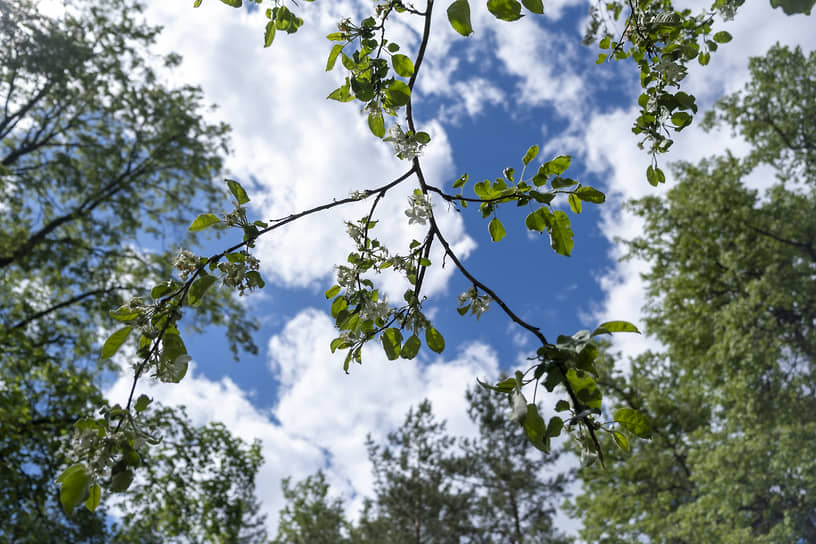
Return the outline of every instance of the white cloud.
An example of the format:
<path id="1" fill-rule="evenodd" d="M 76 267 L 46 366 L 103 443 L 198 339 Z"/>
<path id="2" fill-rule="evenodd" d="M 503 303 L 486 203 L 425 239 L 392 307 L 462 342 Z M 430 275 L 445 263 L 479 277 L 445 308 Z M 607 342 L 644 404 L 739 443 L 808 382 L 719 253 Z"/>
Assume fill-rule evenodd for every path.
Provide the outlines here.
<path id="1" fill-rule="evenodd" d="M 474 428 L 467 417 L 465 389 L 475 383 L 475 377 L 497 376 L 499 367 L 497 356 L 488 346 L 476 343 L 447 350 L 446 357 L 422 355 L 415 361 L 388 362 L 377 345 L 365 352 L 363 366 L 354 365 L 348 375 L 342 372 L 342 354 L 331 355 L 327 346 L 335 334 L 331 318 L 315 309 L 306 309 L 295 316 L 269 341 L 270 369 L 281 379 L 277 405 L 273 411 L 265 412 L 255 407 L 252 397 L 227 377 L 215 382 L 199 374 L 194 363 L 181 384 L 140 383 L 136 394 L 146 393 L 165 405 L 184 405 L 194 424 L 200 425 L 212 421 L 221 421 L 236 435 L 246 440 L 262 439 L 265 463 L 258 474 L 257 489 L 272 530 L 277 526 L 277 514 L 283 503 L 279 485 L 282 477 L 291 476 L 297 481 L 323 467 L 334 489 L 353 499 L 349 510 L 354 513 L 361 505 L 362 495 L 371 495 L 373 483 L 364 442 L 369 433 L 379 442 L 402 423 L 409 408 L 428 398 L 432 403 L 435 415 L 448 421 L 448 431 L 456 435 L 473 436 Z M 120 377 L 105 394 L 113 402 L 123 402 L 130 390 L 131 378 L 130 374 Z"/>

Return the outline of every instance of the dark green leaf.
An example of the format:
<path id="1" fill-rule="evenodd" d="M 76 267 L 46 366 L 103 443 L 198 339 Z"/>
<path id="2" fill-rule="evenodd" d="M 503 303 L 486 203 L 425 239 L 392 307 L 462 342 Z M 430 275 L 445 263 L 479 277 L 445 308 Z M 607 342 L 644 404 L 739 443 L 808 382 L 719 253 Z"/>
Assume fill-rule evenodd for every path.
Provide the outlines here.
<path id="1" fill-rule="evenodd" d="M 800 14 L 810 15 L 813 6 L 816 5 L 816 0 L 769 0 L 772 7 L 777 8 L 781 7 L 786 15 L 792 15 L 802 13 Z"/>
<path id="2" fill-rule="evenodd" d="M 558 412 L 568 411 L 570 409 L 570 405 L 568 401 L 563 400 L 559 400 L 556 404 L 555 409 Z"/>
<path id="3" fill-rule="evenodd" d="M 188 303 L 192 306 L 196 306 L 200 303 L 203 296 L 207 289 L 213 285 L 217 279 L 215 276 L 207 274 L 202 274 L 199 278 L 194 281 L 188 292 Z"/>
<path id="4" fill-rule="evenodd" d="M 549 231 L 551 240 L 551 246 L 559 255 L 570 256 L 574 244 L 573 239 L 573 233 L 570 227 L 570 222 L 568 216 L 563 211 L 557 210 L 552 215 L 549 227 Z"/>
<path id="5" fill-rule="evenodd" d="M 522 0 L 523 5 L 530 11 L 536 14 L 544 14 L 543 8 L 543 4 L 542 0 Z"/>
<path id="6" fill-rule="evenodd" d="M 193 222 L 188 229 L 191 232 L 197 232 L 205 229 L 217 223 L 220 223 L 221 221 L 219 217 L 213 214 L 209 213 L 205 213 L 198 216 Z"/>
<path id="7" fill-rule="evenodd" d="M 468 0 L 456 0 L 451 3 L 447 10 L 447 15 L 450 23 L 454 30 L 464 36 L 470 35 L 473 31 L 470 19 L 470 10 Z"/>
<path id="8" fill-rule="evenodd" d="M 553 189 L 557 189 L 569 187 L 577 184 L 577 181 L 569 178 L 555 177 L 551 182 Z"/>
<path id="9" fill-rule="evenodd" d="M 593 203 L 598 204 L 605 202 L 605 194 L 592 187 L 588 186 L 578 188 L 575 192 L 575 195 L 582 200 Z"/>
<path id="10" fill-rule="evenodd" d="M 566 372 L 566 378 L 576 396 L 583 406 L 598 410 L 601 408 L 602 394 L 594 379 L 589 373 L 571 368 Z"/>
<path id="11" fill-rule="evenodd" d="M 126 326 L 119 329 L 109 336 L 102 347 L 100 358 L 103 359 L 107 359 L 111 357 L 116 353 L 127 338 L 132 330 L 132 326 Z"/>
<path id="12" fill-rule="evenodd" d="M 433 327 L 430 326 L 426 328 L 425 337 L 427 346 L 433 351 L 437 353 L 443 353 L 445 346 L 445 341 L 443 336 Z"/>
<path id="13" fill-rule="evenodd" d="M 418 336 L 414 334 L 407 339 L 403 345 L 400 351 L 400 357 L 404 359 L 413 359 L 417 355 L 419 350 L 421 346 L 421 342 Z"/>
<path id="14" fill-rule="evenodd" d="M 393 106 L 397 107 L 406 105 L 410 101 L 411 93 L 410 89 L 407 84 L 399 80 L 395 80 L 387 88 L 386 94 Z"/>
<path id="15" fill-rule="evenodd" d="M 528 440 L 538 449 L 545 452 L 549 452 L 550 447 L 547 425 L 543 418 L 540 415 L 535 404 L 531 403 L 527 405 L 527 413 L 523 423 L 523 427 Z"/>
<path id="16" fill-rule="evenodd" d="M 629 408 L 621 408 L 614 414 L 614 421 L 620 423 L 622 427 L 641 438 L 647 439 L 651 439 L 651 428 L 647 418 L 636 410 Z"/>
<path id="17" fill-rule="evenodd" d="M 152 399 L 146 395 L 142 393 L 138 398 L 134 406 L 135 412 L 141 412 L 145 410 L 149 405 L 152 401 Z"/>
<path id="18" fill-rule="evenodd" d="M 546 433 L 548 437 L 557 437 L 559 436 L 564 425 L 563 420 L 557 416 L 553 416 L 548 424 Z"/>
<path id="19" fill-rule="evenodd" d="M 717 44 L 722 44 L 730 42 L 732 38 L 731 34 L 726 31 L 720 31 L 714 34 L 713 39 Z M 811 1 L 811 7 L 813 4 L 812 0 Z"/>
<path id="20" fill-rule="evenodd" d="M 223 3 L 232 7 L 239 8 L 242 6 L 242 0 L 221 0 L 222 2 Z"/>
<path id="21" fill-rule="evenodd" d="M 112 492 L 122 492 L 128 489 L 134 478 L 134 474 L 131 470 L 127 469 L 112 475 L 110 485 L 109 487 Z"/>

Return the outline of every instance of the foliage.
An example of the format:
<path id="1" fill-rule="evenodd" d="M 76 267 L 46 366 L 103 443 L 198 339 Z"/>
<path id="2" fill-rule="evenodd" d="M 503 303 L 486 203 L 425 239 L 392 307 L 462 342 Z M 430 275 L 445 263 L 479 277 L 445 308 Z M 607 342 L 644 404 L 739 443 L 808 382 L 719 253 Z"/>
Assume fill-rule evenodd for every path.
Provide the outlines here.
<path id="1" fill-rule="evenodd" d="M 175 55 L 159 58 L 149 52 L 159 30 L 142 22 L 138 5 L 122 0 L 114 0 L 101 6 L 70 3 L 59 17 L 45 17 L 31 1 L 0 3 L 0 97 L 0 271 L 0 479 L 5 483 L 0 498 L 0 539 L 16 542 L 108 542 L 132 533 L 111 531 L 104 508 L 96 515 L 86 511 L 99 505 L 102 486 L 121 491 L 132 479 L 136 487 L 128 507 L 134 527 L 149 521 L 159 540 L 172 536 L 158 520 L 161 509 L 190 508 L 193 496 L 179 490 L 156 491 L 173 473 L 190 476 L 189 472 L 168 463 L 169 447 L 196 463 L 224 461 L 224 473 L 212 472 L 207 484 L 216 489 L 230 477 L 244 484 L 237 511 L 228 514 L 215 499 L 207 501 L 211 523 L 200 522 L 202 542 L 230 534 L 230 527 L 252 520 L 250 480 L 257 471 L 258 455 L 215 426 L 197 430 L 180 414 L 148 410 L 146 396 L 133 405 L 142 414 L 142 433 L 116 435 L 118 449 L 96 451 L 105 468 L 91 474 L 90 465 L 76 465 L 61 475 L 61 494 L 54 485 L 67 463 L 66 447 L 73 436 L 88 447 L 121 409 L 105 402 L 100 387 L 120 366 L 113 360 L 99 360 L 99 330 L 109 322 L 108 311 L 136 295 L 144 282 L 168 276 L 173 251 L 157 252 L 136 248 L 134 241 L 152 236 L 162 246 L 197 208 L 186 203 L 213 206 L 222 191 L 209 181 L 222 167 L 218 150 L 227 151 L 227 127 L 204 122 L 201 91 L 194 87 L 169 88 L 161 84 L 152 63 L 162 61 L 171 68 L 181 60 Z M 195 309 L 200 322 L 226 325 L 232 346 L 254 349 L 250 336 L 253 327 L 232 295 L 224 290 Z M 187 441 L 168 439 L 149 454 L 147 440 L 182 433 Z M 121 332 L 103 350 L 106 359 L 125 334 Z M 228 472 L 233 461 L 240 469 L 240 478 Z M 138 479 L 127 465 L 140 465 Z"/>
<path id="2" fill-rule="evenodd" d="M 506 415 L 510 406 L 484 388 L 475 388 L 468 392 L 469 414 L 478 431 L 476 438 L 466 439 L 449 435 L 444 424 L 435 418 L 429 402 L 425 401 L 408 412 L 404 424 L 389 434 L 385 444 L 377 444 L 369 437 L 367 444 L 375 479 L 374 497 L 366 499 L 362 516 L 355 525 L 346 521 L 341 499 L 329 500 L 325 476 L 319 472 L 292 486 L 288 478 L 282 482 L 287 505 L 282 509 L 277 543 L 284 544 L 307 542 L 352 542 L 356 544 L 395 544 L 399 543 L 468 542 L 490 544 L 541 542 L 559 544 L 569 541 L 553 527 L 554 503 L 563 492 L 563 478 L 544 479 L 541 466 L 553 463 L 558 457 L 553 454 L 531 453 L 526 441 Z"/>
<path id="3" fill-rule="evenodd" d="M 472 286 L 460 297 L 460 312 L 478 315 L 495 302 L 511 321 L 533 335 L 538 345 L 530 368 L 491 388 L 512 398 L 516 419 L 532 444 L 545 452 L 564 429 L 575 435 L 587 461 L 604 461 L 599 432 L 609 433 L 621 448 L 628 449 L 624 434 L 600 421 L 604 393 L 597 380 L 595 335 L 616 332 L 638 332 L 632 324 L 616 321 L 603 324 L 594 332 L 582 331 L 550 341 L 538 327 L 520 318 L 496 292 L 463 264 L 436 221 L 433 200 L 445 202 L 459 210 L 477 204 L 491 240 L 499 243 L 507 234 L 501 216 L 510 204 L 527 207 L 526 228 L 537 233 L 547 232 L 551 247 L 560 255 L 569 256 L 574 245 L 570 216 L 556 207 L 564 198 L 573 214 L 580 214 L 584 203 L 603 204 L 606 195 L 565 175 L 572 158 L 563 154 L 537 164 L 539 147 L 533 145 L 522 154 L 520 174 L 510 165 L 494 180 L 478 181 L 466 195 L 467 173 L 454 182 L 450 192 L 442 180 L 426 180 L 420 156 L 431 136 L 415 125 L 412 96 L 430 38 L 434 0 L 427 0 L 423 8 L 401 0 L 377 0 L 371 13 L 360 20 L 342 19 L 327 39 L 332 43 L 325 69 L 343 68 L 345 82 L 327 96 L 339 102 L 355 102 L 365 112 L 372 135 L 392 144 L 396 157 L 411 163 L 402 176 L 376 187 L 361 188 L 350 196 L 270 221 L 249 219 L 247 212 L 248 194 L 236 180 L 226 182 L 235 200 L 233 211 L 220 217 L 211 213 L 200 213 L 188 229 L 194 233 L 214 226 L 238 228 L 244 241 L 208 257 L 184 250 L 175 261 L 179 278 L 160 282 L 150 289 L 150 300 L 141 297 L 115 311 L 113 317 L 124 324 L 102 345 L 103 357 L 115 354 L 133 332 L 138 348 L 134 384 L 147 373 L 167 382 L 177 382 L 184 378 L 189 358 L 177 324 L 183 308 L 206 301 L 216 282 L 243 293 L 264 286 L 257 258 L 251 253 L 257 239 L 303 217 L 357 201 L 371 201 L 367 215 L 346 225 L 356 248 L 338 269 L 336 283 L 325 292 L 340 335 L 329 344 L 332 351 L 345 350 L 345 371 L 352 362 L 362 363 L 363 345 L 379 340 L 388 360 L 416 358 L 423 343 L 436 354 L 444 351 L 445 339 L 423 311 L 423 285 L 434 243 Z M 728 33 L 714 28 L 716 17 L 732 18 L 743 0 L 715 0 L 710 8 L 695 15 L 688 9 L 677 10 L 669 0 L 647 0 L 635 3 L 607 2 L 592 11 L 587 36 L 604 51 L 598 61 L 631 59 L 639 71 L 643 90 L 638 100 L 641 110 L 633 128 L 653 158 L 645 176 L 653 186 L 666 180 L 656 158 L 673 145 L 670 136 L 690 125 L 698 109 L 694 97 L 680 90 L 689 62 L 708 63 L 712 52 L 732 39 Z M 403 248 L 386 248 L 375 236 L 377 206 L 395 186 L 414 183 L 407 221 L 425 226 L 425 235 Z M 112 414 L 96 450 L 83 453 L 92 459 L 101 448 L 119 451 L 119 432 L 138 434 L 139 424 L 132 393 L 123 409 Z M 266 14 L 262 45 L 271 46 L 278 32 L 296 33 L 304 22 L 281 0 L 273 0 Z M 544 12 L 540 0 L 487 0 L 487 8 L 499 21 L 514 21 L 527 14 Z M 546 422 L 535 403 L 528 403 L 522 389 L 541 386 L 562 392 L 561 409 L 569 417 L 553 416 Z M 413 55 L 406 55 L 388 31 L 394 20 L 413 21 L 422 27 L 420 43 Z M 375 284 L 377 272 L 391 268 L 405 278 L 407 288 L 401 301 L 386 301 Z M 468 0 L 454 0 L 446 10 L 454 31 L 466 37 L 473 31 Z M 642 439 L 652 435 L 647 419 L 632 408 L 616 414 L 613 421 Z M 240 8 L 242 0 L 221 0 L 224 4 Z"/>
<path id="4" fill-rule="evenodd" d="M 278 544 L 341 544 L 349 542 L 348 533 L 349 525 L 345 517 L 342 500 L 338 498 L 330 500 L 328 496 L 329 486 L 321 470 L 305 479 L 292 485 L 291 478 L 285 478 L 282 482 L 283 497 L 287 502 L 286 506 L 281 510 L 277 536 L 273 543 Z"/>
<path id="5" fill-rule="evenodd" d="M 742 160 L 728 154 L 676 167 L 681 181 L 663 200 L 651 196 L 634 204 L 634 210 L 647 221 L 643 236 L 630 242 L 631 254 L 647 258 L 652 266 L 647 278 L 651 303 L 647 328 L 666 348 L 665 353 L 648 353 L 633 362 L 629 378 L 613 373 L 608 365 L 602 382 L 620 404 L 646 413 L 654 432 L 654 441 L 631 443 L 636 455 L 620 457 L 611 472 L 583 471 L 585 493 L 575 501 L 574 512 L 584 516 L 584 539 L 595 542 L 801 542 L 816 540 L 814 460 L 816 456 L 816 393 L 814 389 L 816 294 L 813 285 L 816 192 L 812 176 L 788 177 L 793 172 L 806 172 L 816 153 L 810 118 L 796 113 L 813 110 L 810 96 L 816 83 L 816 55 L 774 46 L 765 57 L 751 60 L 752 80 L 743 91 L 720 100 L 711 121 L 725 121 L 748 138 L 754 149 Z M 760 162 L 774 166 L 780 180 L 761 197 L 742 182 Z"/>

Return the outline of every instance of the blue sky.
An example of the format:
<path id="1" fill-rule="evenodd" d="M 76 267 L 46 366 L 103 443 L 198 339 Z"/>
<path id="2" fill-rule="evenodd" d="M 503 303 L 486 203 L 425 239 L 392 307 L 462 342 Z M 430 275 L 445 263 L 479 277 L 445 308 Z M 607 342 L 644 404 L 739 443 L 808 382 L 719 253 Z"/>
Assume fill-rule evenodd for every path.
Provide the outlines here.
<path id="1" fill-rule="evenodd" d="M 521 215 L 499 211 L 509 235 L 499 244 L 491 243 L 486 224 L 474 206 L 458 214 L 433 201 L 443 229 L 472 272 L 498 292 L 517 313 L 553 338 L 615 318 L 639 322 L 644 299 L 639 274 L 647 265 L 638 261 L 616 262 L 622 250 L 613 240 L 638 234 L 639 223 L 619 210 L 623 199 L 663 192 L 645 183 L 647 159 L 631 132 L 639 76 L 631 65 L 594 64 L 598 50 L 579 45 L 587 5 L 577 0 L 547 2 L 545 17 L 527 17 L 513 24 L 496 21 L 481 2 L 471 2 L 475 34 L 466 40 L 452 31 L 444 17 L 445 4 L 437 6 L 432 40 L 415 93 L 415 117 L 433 139 L 422 158 L 430 182 L 448 187 L 465 171 L 473 182 L 498 177 L 505 166 L 521 167 L 521 157 L 531 144 L 542 146 L 541 160 L 568 153 L 573 156 L 569 176 L 607 192 L 608 202 L 600 207 L 586 204 L 580 217 L 570 213 L 576 245 L 570 258 L 555 255 L 545 237 L 528 235 Z M 186 404 L 195 422 L 224 421 L 238 436 L 263 439 L 266 462 L 259 476 L 259 491 L 272 528 L 277 524 L 281 477 L 302 478 L 323 466 L 335 491 L 349 497 L 354 510 L 373 485 L 363 443 L 367 432 L 379 439 L 400 423 L 409 407 L 428 397 L 454 434 L 473 433 L 465 412 L 464 390 L 478 378 L 490 378 L 521 366 L 535 348 L 533 340 L 494 307 L 478 321 L 455 313 L 456 297 L 469 286 L 450 264 L 441 270 L 439 253 L 427 282 L 428 310 L 448 343 L 441 357 L 424 350 L 415 361 L 388 362 L 376 346 L 368 351 L 363 365 L 343 375 L 341 358 L 328 352 L 333 329 L 323 291 L 333 284 L 333 264 L 343 262 L 350 246 L 342 220 L 364 216 L 363 207 L 350 207 L 298 223 L 257 246 L 268 287 L 245 298 L 249 310 L 263 322 L 256 340 L 262 352 L 234 364 L 218 329 L 187 340 L 194 362 L 193 370 L 180 385 L 140 384 L 140 390 L 167 404 Z M 324 100 L 343 78 L 340 71 L 324 72 L 329 43 L 324 37 L 341 17 L 358 15 L 370 2 L 344 0 L 304 3 L 298 13 L 307 21 L 296 35 L 279 35 L 271 48 L 262 49 L 263 13 L 232 9 L 213 0 L 194 10 L 191 2 L 149 2 L 147 20 L 165 26 L 157 50 L 183 54 L 185 63 L 165 76 L 169 84 L 199 84 L 217 109 L 207 115 L 232 124 L 233 149 L 224 174 L 244 182 L 252 199 L 251 213 L 260 219 L 279 217 L 389 181 L 410 167 L 394 157 L 390 146 L 371 136 L 358 106 Z M 751 3 L 726 27 L 736 38 L 714 55 L 707 69 L 692 68 L 687 83 L 703 108 L 745 83 L 747 57 L 762 54 L 775 40 L 812 49 L 816 43 L 807 17 L 786 17 L 760 1 Z M 739 155 L 746 146 L 730 133 L 704 134 L 694 125 L 681 134 L 668 160 L 694 160 L 729 147 Z M 406 228 L 403 214 L 411 188 L 395 190 L 382 205 L 379 237 L 396 247 L 404 247 L 419 230 Z M 654 344 L 647 338 L 632 335 L 616 339 L 616 347 L 631 356 Z M 394 25 L 393 36 L 407 51 L 415 51 L 419 36 L 414 27 Z M 125 399 L 130 377 L 124 376 L 107 392 L 115 403 Z M 400 283 L 385 275 L 383 290 L 394 298 L 403 290 Z M 759 188 L 772 182 L 760 170 L 750 182 Z"/>

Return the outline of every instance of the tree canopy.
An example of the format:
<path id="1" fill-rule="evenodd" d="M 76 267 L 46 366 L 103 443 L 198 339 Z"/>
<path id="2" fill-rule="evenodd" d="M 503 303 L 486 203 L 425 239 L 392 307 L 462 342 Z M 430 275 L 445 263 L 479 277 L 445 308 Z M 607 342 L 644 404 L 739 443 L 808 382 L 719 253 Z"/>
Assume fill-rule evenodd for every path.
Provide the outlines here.
<path id="1" fill-rule="evenodd" d="M 816 538 L 814 449 L 816 434 L 814 377 L 814 303 L 813 270 L 816 263 L 816 194 L 810 169 L 816 148 L 810 121 L 814 116 L 812 94 L 816 88 L 816 55 L 777 46 L 750 63 L 752 78 L 744 90 L 720 100 L 708 123 L 727 123 L 752 143 L 752 149 L 742 160 L 728 153 L 693 164 L 675 165 L 680 182 L 663 199 L 648 197 L 633 204 L 634 210 L 647 221 L 643 236 L 628 242 L 633 255 L 646 257 L 652 266 L 646 277 L 650 298 L 647 328 L 667 349 L 648 353 L 633 361 L 629 377 L 607 369 L 603 380 L 615 403 L 646 413 L 655 432 L 653 441 L 632 443 L 633 455 L 619 456 L 608 472 L 586 469 L 581 473 L 585 493 L 574 502 L 573 512 L 584 517 L 583 538 L 593 542 L 629 542 L 646 538 L 652 542 L 807 542 Z M 761 162 L 773 166 L 778 180 L 763 196 L 745 186 L 745 178 Z"/>

